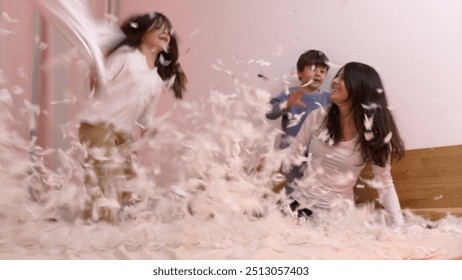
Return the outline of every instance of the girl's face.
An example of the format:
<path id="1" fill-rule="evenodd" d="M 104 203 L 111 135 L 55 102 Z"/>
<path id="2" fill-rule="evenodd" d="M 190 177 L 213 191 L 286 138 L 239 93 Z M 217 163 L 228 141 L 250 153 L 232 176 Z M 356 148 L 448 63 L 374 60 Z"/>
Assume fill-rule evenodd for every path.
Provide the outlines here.
<path id="1" fill-rule="evenodd" d="M 331 89 L 330 101 L 335 104 L 339 106 L 343 104 L 348 100 L 349 94 L 346 88 L 344 78 L 344 69 L 341 69 L 337 75 L 333 80 L 332 82 Z"/>
<path id="2" fill-rule="evenodd" d="M 143 42 L 147 47 L 153 51 L 157 52 L 166 51 L 168 50 L 168 46 L 170 42 L 170 31 L 164 24 L 158 29 L 153 28 L 145 33 L 143 37 Z"/>

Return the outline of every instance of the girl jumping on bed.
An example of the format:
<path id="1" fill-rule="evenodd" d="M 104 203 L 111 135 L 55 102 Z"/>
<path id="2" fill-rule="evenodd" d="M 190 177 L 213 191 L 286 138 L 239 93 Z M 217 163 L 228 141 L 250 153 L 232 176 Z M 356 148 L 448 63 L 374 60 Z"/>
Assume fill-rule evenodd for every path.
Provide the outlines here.
<path id="1" fill-rule="evenodd" d="M 95 97 L 80 115 L 79 137 L 81 142 L 88 151 L 84 164 L 87 171 L 85 182 L 86 188 L 89 195 L 83 214 L 83 218 L 96 221 L 102 219 L 114 223 L 119 209 L 134 199 L 130 190 L 124 189 L 124 180 L 132 178 L 135 174 L 133 167 L 134 152 L 126 148 L 128 143 L 132 142 L 134 129 L 139 126 L 143 132 L 155 129 L 153 120 L 158 100 L 165 87 L 165 82 L 169 82 L 172 91 L 177 99 L 182 99 L 187 79 L 178 61 L 179 55 L 176 35 L 168 18 L 160 13 L 152 12 L 145 14 L 131 16 L 120 26 L 126 38 L 111 49 L 106 56 L 106 84 L 95 89 Z M 118 202 L 119 207 L 112 207 L 110 203 L 104 203 L 112 200 Z"/>

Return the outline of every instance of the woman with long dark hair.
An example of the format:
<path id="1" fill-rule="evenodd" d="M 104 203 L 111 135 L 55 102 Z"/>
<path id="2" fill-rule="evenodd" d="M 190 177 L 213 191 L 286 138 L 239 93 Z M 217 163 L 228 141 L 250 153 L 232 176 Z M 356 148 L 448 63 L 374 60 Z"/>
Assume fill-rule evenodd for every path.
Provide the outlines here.
<path id="1" fill-rule="evenodd" d="M 401 159 L 404 155 L 404 146 L 392 115 L 388 108 L 385 90 L 379 75 L 373 67 L 357 62 L 350 62 L 340 69 L 333 80 L 330 98 L 332 104 L 326 112 L 321 108 L 313 112 L 308 116 L 290 149 L 290 162 L 295 163 L 305 151 L 308 151 L 308 166 L 305 172 L 306 178 L 295 183 L 295 191 L 291 195 L 295 200 L 291 205 L 292 210 L 297 210 L 299 215 L 309 215 L 318 208 L 330 208 L 337 198 L 354 200 L 353 189 L 362 170 L 368 162 L 372 163 L 372 170 L 375 178 L 369 182 L 378 190 L 379 200 L 385 208 L 394 224 L 399 225 L 403 223 L 403 218 L 399 202 L 390 172 L 392 161 Z"/>

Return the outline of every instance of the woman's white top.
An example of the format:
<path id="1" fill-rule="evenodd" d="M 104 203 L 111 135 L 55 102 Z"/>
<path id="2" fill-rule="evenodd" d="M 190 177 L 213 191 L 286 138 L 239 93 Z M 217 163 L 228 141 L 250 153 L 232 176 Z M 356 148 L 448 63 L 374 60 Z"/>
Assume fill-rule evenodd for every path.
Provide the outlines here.
<path id="1" fill-rule="evenodd" d="M 357 141 L 358 135 L 353 140 L 341 142 L 336 146 L 327 144 L 327 129 L 319 130 L 326 115 L 322 107 L 309 114 L 289 150 L 290 164 L 298 164 L 308 150 L 308 163 L 304 178 L 296 186 L 292 196 L 307 208 L 330 208 L 338 197 L 354 201 L 354 195 L 353 191 L 361 171 L 365 167 Z M 397 194 L 392 180 L 390 163 L 381 168 L 373 163 L 372 168 L 374 178 L 369 182 L 378 190 L 379 200 L 391 217 L 392 221 L 395 225 L 403 225 L 403 218 Z"/>
<path id="2" fill-rule="evenodd" d="M 120 48 L 108 57 L 106 61 L 106 85 L 97 89 L 95 95 L 81 114 L 79 118 L 81 122 L 85 122 L 93 124 L 102 123 L 113 124 L 117 131 L 131 135 L 136 124 L 138 123 L 143 127 L 148 128 L 152 127 L 154 115 L 159 98 L 162 92 L 163 82 L 159 75 L 156 68 L 150 69 L 147 64 L 145 56 L 139 49 L 125 46 Z"/>

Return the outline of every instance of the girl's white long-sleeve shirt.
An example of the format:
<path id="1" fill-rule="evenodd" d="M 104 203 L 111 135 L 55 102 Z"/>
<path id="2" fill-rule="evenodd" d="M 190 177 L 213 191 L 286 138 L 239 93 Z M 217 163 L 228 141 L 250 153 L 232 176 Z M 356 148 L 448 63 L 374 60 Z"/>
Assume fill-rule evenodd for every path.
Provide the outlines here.
<path id="1" fill-rule="evenodd" d="M 365 167 L 357 141 L 359 141 L 357 135 L 353 140 L 341 142 L 337 145 L 330 145 L 326 143 L 327 135 L 327 130 L 320 128 L 325 117 L 326 117 L 322 107 L 309 114 L 289 150 L 289 164 L 298 164 L 300 159 L 307 150 L 308 156 L 307 169 L 305 173 L 306 178 L 299 182 L 292 194 L 293 197 L 306 207 L 319 208 L 330 208 L 337 198 L 343 198 L 354 201 L 354 193 L 353 189 L 363 168 Z M 394 224 L 399 225 L 403 224 L 403 218 L 398 198 L 391 175 L 391 167 L 389 163 L 382 167 L 373 164 L 372 169 L 374 177 L 371 181 L 378 192 L 379 200 L 389 214 Z"/>
<path id="2" fill-rule="evenodd" d="M 158 74 L 157 68 L 151 69 L 147 66 L 146 57 L 141 51 L 136 48 L 128 47 L 121 47 L 107 58 L 106 63 L 106 85 L 97 89 L 95 97 L 91 99 L 80 115 L 80 121 L 95 124 L 100 123 L 113 124 L 116 130 L 124 133 L 128 135 L 132 134 L 134 128 L 137 123 L 146 128 L 152 127 L 154 115 L 159 98 L 163 90 L 163 82 Z"/>

